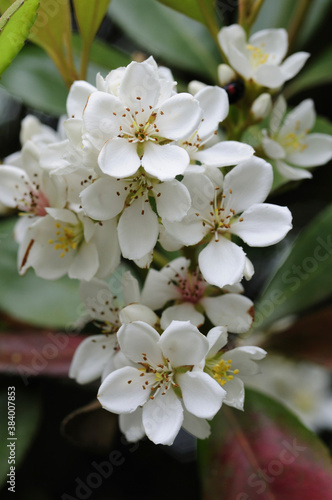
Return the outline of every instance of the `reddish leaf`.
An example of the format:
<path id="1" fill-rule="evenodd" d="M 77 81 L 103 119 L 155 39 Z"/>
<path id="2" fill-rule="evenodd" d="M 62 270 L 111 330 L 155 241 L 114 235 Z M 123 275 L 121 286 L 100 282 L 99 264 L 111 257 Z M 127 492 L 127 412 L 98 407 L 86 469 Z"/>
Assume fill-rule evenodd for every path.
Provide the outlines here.
<path id="1" fill-rule="evenodd" d="M 294 357 L 301 360 L 305 360 L 321 364 L 332 369 L 332 337 L 331 333 L 332 327 L 332 308 L 326 308 L 309 315 L 303 317 L 289 328 L 283 332 L 274 334 L 267 338 L 262 347 L 268 351 L 274 350 L 288 357 Z"/>
<path id="2" fill-rule="evenodd" d="M 26 330 L 25 331 L 4 333 L 0 332 L 0 371 L 14 373 L 22 376 L 25 381 L 31 376 L 42 375 L 63 376 L 67 376 L 71 361 L 76 348 L 85 336 L 74 334 L 73 332 L 67 333 L 50 331 Z"/>
<path id="3" fill-rule="evenodd" d="M 200 450 L 203 454 L 204 500 L 295 500 L 332 499 L 332 465 L 328 452 L 317 436 L 303 426 L 300 421 L 279 403 L 254 391 L 246 390 L 245 412 L 225 407 L 213 421 L 212 434 L 207 442 L 202 441 Z"/>

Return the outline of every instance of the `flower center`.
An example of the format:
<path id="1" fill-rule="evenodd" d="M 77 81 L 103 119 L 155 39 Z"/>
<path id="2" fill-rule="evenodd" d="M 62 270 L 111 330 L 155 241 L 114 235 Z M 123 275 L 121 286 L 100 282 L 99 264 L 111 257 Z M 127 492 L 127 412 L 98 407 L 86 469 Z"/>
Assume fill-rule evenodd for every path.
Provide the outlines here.
<path id="1" fill-rule="evenodd" d="M 15 198 L 14 199 L 17 203 L 17 207 L 21 212 L 31 214 L 37 216 L 43 216 L 47 214 L 45 208 L 50 206 L 49 202 L 47 198 L 42 191 L 32 190 L 26 191 L 23 195 L 23 197 L 19 199 Z M 37 190 L 40 186 L 36 186 Z"/>
<path id="2" fill-rule="evenodd" d="M 307 147 L 307 145 L 305 141 L 306 140 L 307 132 L 305 131 L 306 132 L 299 133 L 291 132 L 282 138 L 281 138 L 280 142 L 283 147 L 290 152 L 294 152 L 295 151 L 300 152 L 304 151 Z"/>
<path id="3" fill-rule="evenodd" d="M 269 57 L 269 54 L 264 51 L 264 47 L 263 43 L 260 47 L 251 45 L 252 44 L 247 44 L 247 48 L 249 51 L 249 60 L 252 67 L 257 68 L 261 65 L 266 63 Z"/>
<path id="4" fill-rule="evenodd" d="M 235 375 L 239 374 L 239 370 L 238 369 L 232 370 L 231 369 L 232 360 L 225 361 L 225 360 L 221 358 L 215 365 L 210 368 L 213 377 L 221 386 L 225 385 L 228 381 L 233 380 L 234 376 Z"/>
<path id="5" fill-rule="evenodd" d="M 182 302 L 189 302 L 194 304 L 198 302 L 203 295 L 206 288 L 206 283 L 199 272 L 200 271 L 196 271 L 190 272 L 188 269 L 185 274 L 181 276 L 177 273 L 172 281 L 175 285 L 181 295 Z"/>
<path id="6" fill-rule="evenodd" d="M 142 386 L 143 390 L 150 390 L 151 392 L 150 399 L 152 400 L 156 397 L 159 392 L 163 395 L 165 395 L 167 390 L 171 387 L 175 389 L 179 388 L 178 384 L 175 383 L 174 379 L 175 373 L 172 367 L 168 358 L 164 358 L 164 363 L 156 365 L 152 362 L 148 360 L 146 353 L 142 353 L 143 361 L 138 363 L 143 367 L 140 368 L 142 380 L 143 381 Z M 146 377 L 147 373 L 149 375 L 153 374 L 155 377 Z M 145 376 L 147 380 L 143 380 Z M 132 383 L 129 380 L 128 383 Z"/>
<path id="7" fill-rule="evenodd" d="M 79 246 L 82 241 L 84 236 L 82 223 L 80 222 L 76 225 L 71 224 L 67 225 L 63 223 L 55 222 L 56 234 L 56 239 L 49 239 L 48 242 L 49 244 L 53 245 L 55 250 L 61 250 L 60 257 L 62 258 L 71 250 L 77 250 Z"/>
<path id="8" fill-rule="evenodd" d="M 131 109 L 127 107 L 121 118 L 121 124 L 119 128 L 119 132 L 118 137 L 127 139 L 129 143 L 135 143 L 142 144 L 149 140 L 156 142 L 160 141 L 158 135 L 159 130 L 155 122 L 157 114 L 155 111 L 151 113 L 146 121 L 146 112 L 144 108 L 139 111 L 131 111 Z M 152 105 L 147 107 L 152 111 Z"/>

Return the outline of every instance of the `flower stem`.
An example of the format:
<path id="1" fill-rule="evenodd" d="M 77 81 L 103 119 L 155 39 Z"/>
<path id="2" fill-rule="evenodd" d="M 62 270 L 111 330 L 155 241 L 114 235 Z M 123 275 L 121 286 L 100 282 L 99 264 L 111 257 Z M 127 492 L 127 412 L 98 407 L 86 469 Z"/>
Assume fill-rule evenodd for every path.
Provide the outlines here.
<path id="1" fill-rule="evenodd" d="M 223 59 L 225 59 L 225 55 L 221 49 L 218 39 L 218 37 L 219 29 L 212 11 L 208 8 L 206 4 L 206 0 L 198 0 L 198 3 L 203 16 L 207 27 L 218 48 Z"/>

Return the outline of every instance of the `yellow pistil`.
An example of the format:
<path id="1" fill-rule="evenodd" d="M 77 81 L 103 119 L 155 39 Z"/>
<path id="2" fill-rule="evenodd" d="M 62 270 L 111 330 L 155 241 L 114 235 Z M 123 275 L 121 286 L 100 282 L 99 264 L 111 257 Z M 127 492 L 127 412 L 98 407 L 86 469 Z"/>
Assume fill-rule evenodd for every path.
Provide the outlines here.
<path id="1" fill-rule="evenodd" d="M 215 365 L 214 365 L 212 369 L 213 377 L 221 386 L 225 385 L 228 381 L 233 380 L 234 376 L 235 375 L 239 374 L 239 370 L 238 369 L 232 370 L 231 369 L 232 360 L 224 361 L 226 360 L 222 359 Z"/>

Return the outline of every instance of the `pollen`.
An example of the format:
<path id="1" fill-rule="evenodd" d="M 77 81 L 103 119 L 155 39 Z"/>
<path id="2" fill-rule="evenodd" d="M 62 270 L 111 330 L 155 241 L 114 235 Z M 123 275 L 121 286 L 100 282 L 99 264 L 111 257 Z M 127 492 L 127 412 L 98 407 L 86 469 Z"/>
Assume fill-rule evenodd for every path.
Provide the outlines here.
<path id="1" fill-rule="evenodd" d="M 226 360 L 222 359 L 215 365 L 214 365 L 212 369 L 213 377 L 221 386 L 225 385 L 228 381 L 230 381 L 234 379 L 234 375 L 236 375 L 239 373 L 239 369 L 231 370 L 232 360 L 224 361 Z"/>

